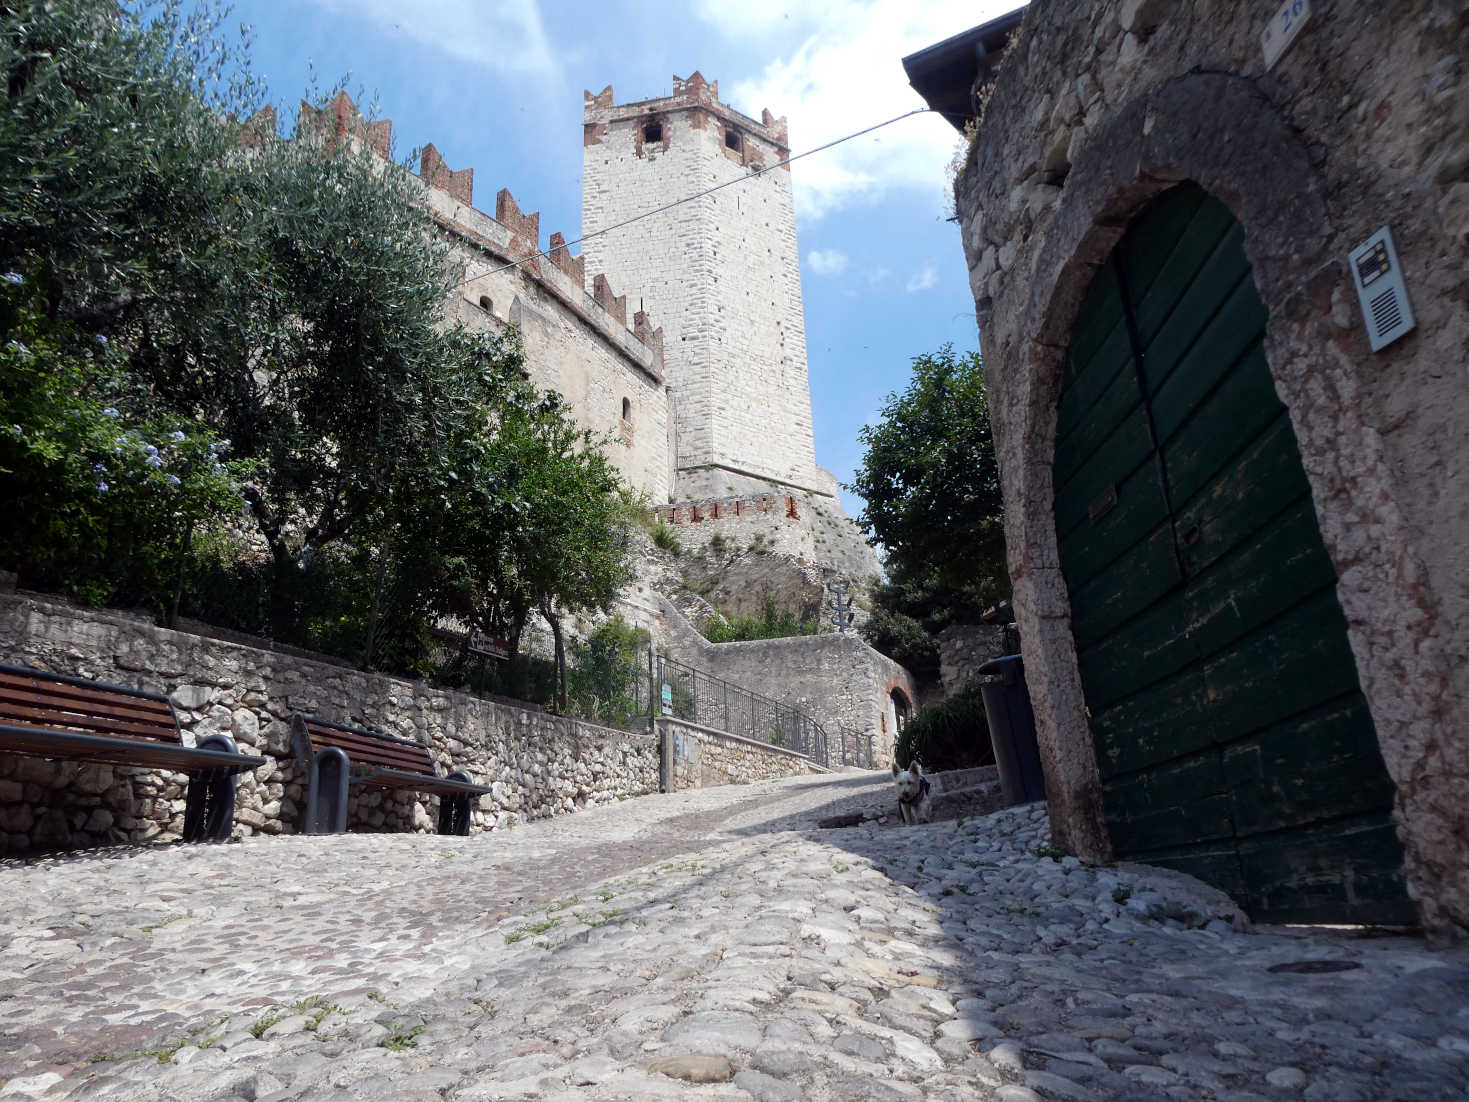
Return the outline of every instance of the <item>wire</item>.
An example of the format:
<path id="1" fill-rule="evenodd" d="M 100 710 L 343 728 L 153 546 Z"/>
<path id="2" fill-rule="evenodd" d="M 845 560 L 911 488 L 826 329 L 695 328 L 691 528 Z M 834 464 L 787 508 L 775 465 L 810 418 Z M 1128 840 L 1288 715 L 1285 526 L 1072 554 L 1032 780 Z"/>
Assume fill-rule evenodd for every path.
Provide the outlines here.
<path id="1" fill-rule="evenodd" d="M 916 109 L 789 157 L 783 160 L 632 217 L 618 223 L 585 234 L 581 237 L 565 242 L 554 250 L 540 251 L 469 277 L 451 286 L 450 291 L 482 278 L 515 268 L 538 258 L 550 258 L 551 252 L 564 250 L 589 239 L 603 235 L 633 223 L 662 213 L 730 186 L 747 181 L 763 174 L 788 165 L 795 161 L 830 148 L 915 115 L 934 112 L 930 107 Z"/>

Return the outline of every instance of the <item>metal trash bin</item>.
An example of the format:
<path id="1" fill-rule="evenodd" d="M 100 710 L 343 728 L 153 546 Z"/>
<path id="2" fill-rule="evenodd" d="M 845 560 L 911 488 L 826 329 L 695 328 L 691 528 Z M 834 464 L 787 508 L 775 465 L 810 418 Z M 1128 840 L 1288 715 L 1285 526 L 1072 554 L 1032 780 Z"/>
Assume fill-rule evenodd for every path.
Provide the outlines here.
<path id="1" fill-rule="evenodd" d="M 1002 790 L 1008 805 L 1027 803 L 1045 799 L 1044 779 L 1037 743 L 1034 716 L 1025 680 L 1022 656 L 1015 654 L 994 659 L 979 667 L 979 674 L 996 675 L 997 679 L 982 683 L 981 690 Z"/>

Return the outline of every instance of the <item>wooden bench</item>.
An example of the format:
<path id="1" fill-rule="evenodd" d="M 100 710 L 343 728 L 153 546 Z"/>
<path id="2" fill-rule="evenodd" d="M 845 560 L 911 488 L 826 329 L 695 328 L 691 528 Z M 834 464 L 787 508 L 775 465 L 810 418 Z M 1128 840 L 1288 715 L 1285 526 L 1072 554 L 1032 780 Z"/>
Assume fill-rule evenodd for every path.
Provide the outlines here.
<path id="1" fill-rule="evenodd" d="M 183 835 L 184 841 L 227 841 L 233 826 L 237 774 L 265 765 L 265 757 L 241 754 L 231 737 L 219 733 L 205 737 L 195 748 L 184 745 L 177 715 L 169 698 L 165 695 L 0 663 L 0 751 L 54 759 L 155 768 L 189 774 Z"/>
<path id="2" fill-rule="evenodd" d="M 309 777 L 304 834 L 344 833 L 347 826 L 349 785 L 410 789 L 440 796 L 438 832 L 443 835 L 468 835 L 471 812 L 479 797 L 492 789 L 473 783 L 467 773 L 457 770 L 439 777 L 428 744 L 299 714 L 292 718 L 292 737 L 298 758 Z"/>

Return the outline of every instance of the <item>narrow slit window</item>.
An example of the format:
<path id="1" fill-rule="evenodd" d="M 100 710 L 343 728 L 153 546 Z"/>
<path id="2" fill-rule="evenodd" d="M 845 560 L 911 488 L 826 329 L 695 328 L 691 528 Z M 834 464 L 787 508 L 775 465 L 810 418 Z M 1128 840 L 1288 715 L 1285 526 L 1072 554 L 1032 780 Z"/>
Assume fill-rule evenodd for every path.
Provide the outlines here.
<path id="1" fill-rule="evenodd" d="M 630 422 L 632 409 L 630 399 L 624 396 L 621 402 L 621 419 L 625 422 Z"/>

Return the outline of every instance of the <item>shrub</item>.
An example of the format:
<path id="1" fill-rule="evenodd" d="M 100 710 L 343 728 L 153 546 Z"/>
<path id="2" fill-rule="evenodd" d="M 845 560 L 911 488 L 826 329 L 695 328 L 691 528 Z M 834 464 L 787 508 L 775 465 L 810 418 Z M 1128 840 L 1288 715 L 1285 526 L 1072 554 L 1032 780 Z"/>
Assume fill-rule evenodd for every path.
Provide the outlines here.
<path id="1" fill-rule="evenodd" d="M 680 556 L 682 552 L 682 546 L 677 534 L 672 527 L 660 519 L 652 528 L 652 539 L 655 545 L 661 549 L 669 552 L 676 557 Z"/>
<path id="2" fill-rule="evenodd" d="M 700 626 L 700 630 L 709 641 L 717 643 L 757 640 L 817 634 L 820 626 L 815 618 L 800 620 L 796 612 L 781 608 L 773 595 L 767 595 L 760 616 L 728 617 L 726 623 L 711 619 Z"/>
<path id="3" fill-rule="evenodd" d="M 582 717 L 622 725 L 644 714 L 638 698 L 638 687 L 646 683 L 648 673 L 645 658 L 649 637 L 645 630 L 628 625 L 617 615 L 600 625 L 583 640 L 573 642 L 571 647 L 573 664 L 569 671 L 569 710 Z"/>
<path id="4" fill-rule="evenodd" d="M 903 726 L 894 743 L 894 760 L 905 767 L 917 756 L 926 771 L 975 767 L 993 763 L 994 755 L 979 685 L 973 684 L 943 703 L 923 709 Z"/>

